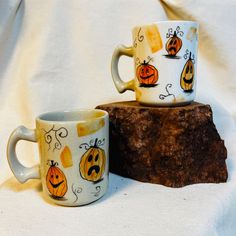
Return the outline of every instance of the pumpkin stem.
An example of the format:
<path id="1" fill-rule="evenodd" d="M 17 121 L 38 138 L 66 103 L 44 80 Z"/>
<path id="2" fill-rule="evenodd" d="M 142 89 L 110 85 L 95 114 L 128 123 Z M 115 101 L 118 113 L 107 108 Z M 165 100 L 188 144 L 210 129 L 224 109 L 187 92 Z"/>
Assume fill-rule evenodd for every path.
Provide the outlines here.
<path id="1" fill-rule="evenodd" d="M 94 143 L 94 147 L 97 147 L 98 138 L 96 138 Z"/>
<path id="2" fill-rule="evenodd" d="M 48 163 L 47 164 L 51 166 L 51 167 L 56 166 L 59 164 L 56 162 L 53 161 L 55 160 L 48 160 Z"/>
<path id="3" fill-rule="evenodd" d="M 190 52 L 189 58 L 191 61 L 191 50 Z"/>
<path id="4" fill-rule="evenodd" d="M 177 34 L 175 30 L 173 36 L 173 37 L 177 37 Z"/>

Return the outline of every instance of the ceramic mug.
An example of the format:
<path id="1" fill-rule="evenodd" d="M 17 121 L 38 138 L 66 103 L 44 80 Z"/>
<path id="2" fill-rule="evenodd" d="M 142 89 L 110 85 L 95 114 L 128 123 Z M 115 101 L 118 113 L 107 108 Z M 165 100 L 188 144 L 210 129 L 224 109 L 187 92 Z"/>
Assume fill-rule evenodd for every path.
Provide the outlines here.
<path id="1" fill-rule="evenodd" d="M 43 188 L 44 195 L 51 201 L 59 205 L 74 206 L 82 205 L 90 203 L 98 199 L 104 195 L 108 187 L 108 167 L 109 125 L 108 112 L 97 109 L 91 110 L 63 111 L 46 113 L 41 115 L 36 118 L 36 129 L 32 130 L 20 125 L 11 135 L 8 142 L 7 153 L 8 160 L 10 167 L 18 181 L 23 183 L 29 179 L 41 179 Z M 38 143 L 40 160 L 40 164 L 34 167 L 28 168 L 22 165 L 19 161 L 16 155 L 16 145 L 19 140 L 26 140 Z"/>
<path id="2" fill-rule="evenodd" d="M 111 65 L 112 78 L 117 89 L 120 93 L 130 90 L 135 91 L 137 101 L 142 104 L 152 105 L 169 106 L 188 104 L 195 99 L 196 87 L 196 83 L 198 36 L 198 23 L 190 21 L 160 21 L 148 25 L 138 26 L 133 29 L 133 46 L 129 47 L 121 45 L 116 48 L 113 54 Z M 134 58 L 134 65 L 135 77 L 132 81 L 124 82 L 120 77 L 118 69 L 119 58 L 124 55 Z"/>

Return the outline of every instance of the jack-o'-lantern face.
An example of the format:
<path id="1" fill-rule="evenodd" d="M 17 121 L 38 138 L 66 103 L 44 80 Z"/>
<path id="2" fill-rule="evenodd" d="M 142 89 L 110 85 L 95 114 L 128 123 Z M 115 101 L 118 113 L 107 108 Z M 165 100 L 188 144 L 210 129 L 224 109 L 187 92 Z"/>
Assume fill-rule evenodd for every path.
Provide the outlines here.
<path id="1" fill-rule="evenodd" d="M 65 176 L 63 172 L 57 167 L 58 163 L 52 160 L 48 163 L 50 163 L 50 167 L 47 173 L 46 180 L 46 184 L 49 191 L 51 193 L 53 197 L 60 198 L 64 196 L 67 191 L 67 181 Z"/>
<path id="2" fill-rule="evenodd" d="M 80 166 L 80 171 L 82 178 L 87 180 L 89 181 L 96 182 L 102 179 L 105 169 L 106 158 L 104 150 L 100 148 L 97 146 L 97 142 L 98 140 L 96 138 L 94 145 L 89 148 L 88 149 L 84 154 L 81 159 Z"/>
<path id="3" fill-rule="evenodd" d="M 136 71 L 136 75 L 139 81 L 141 87 L 151 87 L 155 86 L 157 81 L 158 81 L 158 71 L 154 66 L 149 64 L 149 63 L 144 60 L 144 62 L 138 66 Z"/>
<path id="4" fill-rule="evenodd" d="M 174 56 L 178 53 L 182 46 L 182 40 L 177 36 L 176 31 L 175 31 L 172 37 L 170 37 L 166 44 L 166 50 L 168 53 L 168 55 L 173 56 Z"/>
<path id="5" fill-rule="evenodd" d="M 188 60 L 185 65 L 181 74 L 180 83 L 182 89 L 186 92 L 192 92 L 194 81 L 194 66 L 193 62 L 191 58 L 191 54 L 190 52 L 190 56 Z"/>

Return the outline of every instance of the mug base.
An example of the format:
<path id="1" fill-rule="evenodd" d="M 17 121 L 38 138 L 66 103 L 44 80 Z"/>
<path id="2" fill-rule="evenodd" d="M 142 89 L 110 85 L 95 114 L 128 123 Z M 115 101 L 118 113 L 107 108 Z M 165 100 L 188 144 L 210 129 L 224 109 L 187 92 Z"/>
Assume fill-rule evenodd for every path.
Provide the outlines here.
<path id="1" fill-rule="evenodd" d="M 91 201 L 91 202 L 82 203 L 74 204 L 66 203 L 68 204 L 63 204 L 63 202 L 54 202 L 55 204 L 59 206 L 70 207 L 80 207 L 84 206 L 89 205 L 97 201 L 102 198 L 105 194 L 96 199 Z"/>
<path id="2" fill-rule="evenodd" d="M 80 202 L 82 203 L 77 202 L 77 203 L 67 201 L 67 200 L 66 198 L 63 202 L 63 200 L 55 200 L 57 199 L 50 197 L 52 196 L 47 196 L 45 200 L 50 203 L 52 203 L 59 206 L 66 207 L 76 207 L 85 206 L 93 203 L 97 201 L 103 197 L 106 193 L 105 191 L 104 193 L 99 196 L 99 197 L 88 202 Z M 53 198 L 53 202 L 52 200 Z"/>
<path id="3" fill-rule="evenodd" d="M 147 103 L 139 101 L 138 103 L 141 105 L 146 106 L 161 107 L 174 107 L 185 106 L 190 104 L 194 101 L 192 100 L 190 101 L 181 102 L 175 103 Z"/>

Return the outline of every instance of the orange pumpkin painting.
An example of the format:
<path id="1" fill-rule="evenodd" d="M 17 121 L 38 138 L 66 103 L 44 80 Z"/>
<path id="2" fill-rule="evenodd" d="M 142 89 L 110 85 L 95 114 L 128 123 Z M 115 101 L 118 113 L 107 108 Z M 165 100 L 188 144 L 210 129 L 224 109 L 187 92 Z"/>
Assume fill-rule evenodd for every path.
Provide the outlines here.
<path id="1" fill-rule="evenodd" d="M 49 163 L 50 166 L 47 173 L 46 180 L 46 184 L 49 191 L 53 198 L 62 198 L 66 193 L 68 188 L 67 185 L 67 181 L 66 177 L 60 168 L 57 167 L 58 163 L 53 161 L 54 160 L 50 160 Z"/>
<path id="2" fill-rule="evenodd" d="M 104 174 L 105 169 L 105 165 L 106 161 L 105 151 L 99 147 L 98 146 L 98 139 L 95 139 L 94 145 L 89 147 L 87 150 L 83 155 L 80 162 L 80 173 L 82 178 L 89 181 L 94 182 L 98 182 L 103 179 L 102 178 Z"/>
<path id="3" fill-rule="evenodd" d="M 184 66 L 184 67 L 181 74 L 180 81 L 180 85 L 184 92 L 191 92 L 193 91 L 194 79 L 194 68 L 193 59 L 191 57 L 191 51 L 189 57 L 189 58 Z"/>
<path id="4" fill-rule="evenodd" d="M 156 86 L 156 82 L 158 81 L 158 71 L 154 66 L 149 64 L 149 62 L 146 62 L 144 59 L 144 62 L 139 65 L 136 70 L 136 75 L 138 80 L 140 84 L 140 87 L 152 87 Z"/>
<path id="5" fill-rule="evenodd" d="M 168 53 L 168 55 L 172 56 L 176 56 L 176 55 L 180 50 L 182 46 L 182 41 L 177 35 L 176 31 L 174 31 L 174 33 L 168 40 L 166 44 L 166 50 Z"/>

